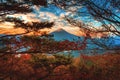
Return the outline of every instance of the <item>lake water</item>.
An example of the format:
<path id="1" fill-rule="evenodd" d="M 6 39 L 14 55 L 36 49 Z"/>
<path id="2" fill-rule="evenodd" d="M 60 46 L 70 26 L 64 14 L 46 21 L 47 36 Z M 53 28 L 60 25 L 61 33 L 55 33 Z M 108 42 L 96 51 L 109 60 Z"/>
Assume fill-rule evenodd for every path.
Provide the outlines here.
<path id="1" fill-rule="evenodd" d="M 95 55 L 99 54 L 99 55 L 107 53 L 111 53 L 120 52 L 120 50 L 104 50 L 100 49 L 102 50 L 78 50 L 80 51 L 76 50 L 73 50 L 60 52 L 57 54 L 63 54 L 68 55 L 69 54 L 73 56 L 74 57 L 79 57 L 81 55 L 79 54 L 91 55 Z"/>
<path id="2" fill-rule="evenodd" d="M 116 51 L 114 50 L 106 50 L 102 49 L 98 50 L 94 49 L 95 48 L 98 46 L 92 44 L 93 45 L 89 44 L 91 45 L 88 44 L 87 46 L 89 47 L 84 50 L 78 50 L 80 51 L 76 50 L 72 50 L 60 52 L 57 54 L 70 54 L 75 57 L 81 56 L 79 55 L 82 54 L 91 55 L 100 54 L 109 53 L 113 53 Z M 116 44 L 115 42 L 114 45 L 118 45 L 120 48 L 120 38 L 116 38 L 116 42 L 115 40 Z M 28 48 L 23 48 L 21 49 L 17 52 L 22 51 L 26 51 L 27 49 Z M 3 44 L 0 43 L 0 47 L 3 47 Z M 0 37 L 5 35 L 1 34 L 0 33 Z M 120 50 L 117 50 L 117 52 L 120 52 Z M 99 48 L 100 47 L 98 47 L 98 48 Z M 93 50 L 92 51 L 92 49 L 93 49 Z"/>

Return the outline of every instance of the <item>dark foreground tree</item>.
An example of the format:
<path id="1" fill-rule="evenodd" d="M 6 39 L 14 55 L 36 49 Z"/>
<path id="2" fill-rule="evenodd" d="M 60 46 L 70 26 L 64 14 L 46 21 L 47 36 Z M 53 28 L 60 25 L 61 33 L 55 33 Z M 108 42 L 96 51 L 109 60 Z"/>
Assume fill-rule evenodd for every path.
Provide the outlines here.
<path id="1" fill-rule="evenodd" d="M 55 4 L 55 5 L 69 13 L 70 14 L 65 15 L 65 20 L 66 20 L 71 24 L 75 26 L 77 26 L 82 29 L 83 29 L 86 34 L 86 36 L 88 36 L 92 43 L 97 45 L 103 48 L 108 50 L 109 49 L 114 49 L 114 46 L 112 45 L 116 44 L 113 42 L 115 41 L 119 41 L 119 39 L 117 40 L 116 37 L 112 37 L 114 36 L 118 36 L 119 37 L 120 35 L 120 14 L 119 16 L 120 10 L 120 6 L 119 8 L 120 1 L 118 0 L 53 0 L 53 2 L 51 3 Z M 91 34 L 102 34 L 102 36 L 98 36 L 102 39 L 93 39 Z M 100 22 L 97 24 L 101 23 L 100 27 L 99 28 L 93 25 L 97 22 L 93 22 L 95 21 L 96 21 Z M 89 24 L 92 23 L 94 24 Z"/>
<path id="2" fill-rule="evenodd" d="M 5 1 L 1 0 L 0 5 L 1 10 L 0 8 L 1 13 L 0 18 L 1 16 L 1 23 L 6 22 L 10 22 L 15 24 L 14 27 L 15 28 L 21 28 L 25 29 L 25 33 L 23 33 L 12 35 L 4 35 L 0 36 L 0 41 L 1 45 L 0 49 L 0 53 L 17 53 L 23 51 L 22 53 L 29 52 L 27 53 L 31 53 L 35 52 L 36 53 L 41 52 L 39 53 L 45 52 L 45 51 L 49 53 L 50 51 L 50 53 L 55 52 L 66 50 L 68 50 L 67 46 L 66 49 L 63 49 L 64 47 L 61 49 L 56 46 L 58 45 L 50 45 L 52 44 L 56 44 L 60 45 L 60 43 L 56 42 L 53 40 L 52 41 L 49 37 L 51 36 L 46 36 L 46 33 L 41 35 L 41 38 L 40 36 L 38 37 L 37 35 L 40 31 L 40 29 L 47 28 L 51 28 L 54 24 L 54 22 L 47 22 L 49 21 L 41 22 L 27 22 L 27 23 L 23 20 L 22 19 L 13 17 L 7 16 L 9 14 L 14 15 L 12 14 L 20 13 L 24 14 L 29 13 L 33 11 L 33 6 L 42 6 L 46 7 L 47 5 L 47 1 L 45 0 L 21 0 L 23 1 L 19 0 L 7 0 Z M 23 36 L 26 34 L 31 32 L 35 33 L 34 34 L 33 36 L 25 37 Z M 80 46 L 79 45 L 79 49 L 81 47 L 85 45 L 86 44 L 85 42 L 87 38 L 85 38 L 83 42 L 83 44 L 84 45 Z M 77 49 L 78 47 L 77 45 L 78 44 L 74 43 L 73 42 L 74 46 L 77 46 L 76 48 L 74 48 L 75 49 Z M 71 48 L 68 49 L 73 49 L 73 48 L 71 46 Z M 43 46 L 42 48 L 40 47 Z M 67 45 L 69 45 L 68 43 Z"/>
<path id="3" fill-rule="evenodd" d="M 16 18 L 7 17 L 6 15 L 9 14 L 13 14 L 20 13 L 24 14 L 30 12 L 32 12 L 32 6 L 36 5 L 37 6 L 47 6 L 47 0 L 0 0 L 0 16 L 1 22 L 5 22 L 6 21 L 14 23 L 16 25 L 13 27 L 17 28 L 20 27 L 25 29 L 26 31 L 25 33 L 12 35 L 4 35 L 0 37 L 0 53 L 3 53 L 1 54 L 0 55 L 0 80 L 45 80 L 53 80 L 54 78 L 59 80 L 64 79 L 69 80 L 73 80 L 78 79 L 76 80 L 82 79 L 86 80 L 90 79 L 91 77 L 91 75 L 90 74 L 90 78 L 87 78 L 86 75 L 88 69 L 89 69 L 91 73 L 91 69 L 95 75 L 96 76 L 98 77 L 98 74 L 101 74 L 101 72 L 97 73 L 93 71 L 95 70 L 99 71 L 102 69 L 97 69 L 98 67 L 96 64 L 98 64 L 98 62 L 94 65 L 96 66 L 95 69 L 93 64 L 93 66 L 91 66 L 91 62 L 83 61 L 86 62 L 86 65 L 83 64 L 83 65 L 78 68 L 80 71 L 76 71 L 78 73 L 75 75 L 74 76 L 73 71 L 75 71 L 75 68 L 71 66 L 72 61 L 72 57 L 70 56 L 54 55 L 51 57 L 44 55 L 38 54 L 37 53 L 46 53 L 44 52 L 51 53 L 55 53 L 60 51 L 69 50 L 77 50 L 84 49 L 86 46 L 86 40 L 91 37 L 90 36 L 87 32 L 90 30 L 86 30 L 86 36 L 88 36 L 84 38 L 83 42 L 79 42 L 75 43 L 76 42 L 71 42 L 66 40 L 61 42 L 57 42 L 50 38 L 49 37 L 49 36 L 45 34 L 39 38 L 36 33 L 40 32 L 39 31 L 39 29 L 47 28 L 51 28 L 54 24 L 54 22 L 38 22 L 24 23 L 24 21 L 20 19 Z M 34 32 L 36 34 L 32 36 L 25 36 L 23 35 L 30 32 Z M 111 67 L 110 72 L 109 74 L 111 74 L 111 70 L 112 72 L 115 68 L 116 73 L 118 70 L 116 70 L 116 64 L 115 66 Z M 61 0 L 62 1 L 57 4 L 59 4 L 62 2 L 63 5 L 61 6 L 66 6 L 66 0 Z M 71 78 L 71 74 L 72 75 L 73 75 L 75 79 Z M 76 43 L 82 43 L 84 44 L 82 45 L 80 45 Z M 85 67 L 83 66 L 89 65 L 91 67 Z M 92 75 L 92 79 L 94 80 L 94 75 Z M 72 3 L 76 2 L 72 0 Z M 31 53 L 31 54 L 25 54 L 26 53 Z M 65 79 L 67 78 L 65 77 L 70 77 L 70 78 Z M 89 0 L 85 0 L 83 1 L 87 1 Z M 105 70 L 106 72 L 106 68 L 105 66 Z M 56 0 L 52 0 L 55 1 L 56 3 Z M 32 54 L 33 53 L 35 53 L 37 54 L 33 54 Z M 82 57 L 86 58 L 85 56 Z M 118 62 L 119 61 L 115 62 L 118 63 Z M 82 72 L 82 73 L 79 72 L 83 71 Z M 112 80 L 114 78 L 113 76 Z M 106 74 L 108 73 L 107 71 Z M 80 76 L 77 75 L 79 74 Z"/>
<path id="4" fill-rule="evenodd" d="M 49 21 L 41 22 L 27 22 L 27 23 L 23 20 L 19 18 L 11 17 L 7 16 L 8 14 L 13 15 L 17 13 L 25 14 L 27 13 L 31 13 L 33 10 L 32 6 L 47 6 L 47 0 L 0 0 L 0 24 L 6 22 L 10 22 L 15 24 L 14 27 L 15 28 L 23 28 L 25 31 L 25 33 L 16 34 L 12 35 L 1 35 L 0 38 L 0 80 L 27 80 L 30 78 L 32 80 L 31 76 L 35 77 L 34 76 L 38 75 L 38 77 L 37 79 L 42 80 L 47 77 L 50 76 L 56 76 L 56 75 L 54 71 L 55 68 L 60 66 L 63 65 L 65 66 L 71 64 L 71 58 L 69 55 L 68 57 L 55 55 L 52 57 L 56 57 L 54 58 L 46 58 L 49 56 L 40 56 L 36 54 L 39 53 L 55 53 L 66 50 L 71 50 L 84 49 L 86 46 L 86 41 L 87 37 L 83 40 L 83 44 L 81 45 L 79 44 L 78 46 L 77 42 L 72 42 L 65 40 L 67 41 L 58 42 L 50 38 L 52 37 L 52 36 L 45 33 L 40 36 L 36 34 L 39 33 L 40 29 L 47 28 L 51 28 L 54 24 L 54 22 L 47 22 Z M 28 60 L 32 59 L 29 64 L 26 65 L 26 61 L 28 58 Z M 34 34 L 30 36 L 25 35 L 31 32 L 35 33 Z M 41 75 L 39 71 L 43 72 L 42 73 Z M 61 74 L 57 74 L 57 76 L 60 75 L 62 75 Z M 62 73 L 62 74 L 66 74 L 67 73 Z M 29 75 L 29 71 L 31 72 Z M 80 42 L 81 44 L 82 42 L 82 41 Z M 29 56 L 33 55 L 32 56 L 32 57 Z M 36 80 L 36 79 L 32 79 L 34 80 Z M 25 73 L 26 75 L 23 74 Z M 32 68 L 33 66 L 33 70 Z"/>
<path id="5" fill-rule="evenodd" d="M 10 47 L 13 48 L 13 46 L 10 46 L 17 41 L 19 41 L 19 38 L 25 34 L 32 32 L 35 34 L 37 34 L 38 33 L 40 29 L 47 28 L 51 28 L 54 24 L 54 22 L 47 22 L 49 21 L 43 22 L 34 22 L 28 23 L 30 22 L 25 23 L 24 20 L 18 18 L 6 16 L 10 14 L 11 15 L 15 15 L 13 14 L 19 13 L 23 14 L 30 13 L 33 11 L 33 8 L 31 7 L 36 6 L 47 6 L 47 4 L 46 0 L 42 1 L 43 0 L 1 0 L 0 3 L 0 23 L 9 22 L 13 23 L 15 24 L 14 28 L 20 28 L 18 27 L 25 29 L 25 33 L 23 33 L 12 35 L 1 35 L 0 38 L 1 45 L 0 49 L 1 53 L 3 53 L 7 51 L 8 52 L 12 52 L 10 53 L 15 52 L 11 50 Z M 16 44 L 18 44 L 17 42 Z M 20 46 L 19 47 L 20 49 Z"/>
<path id="6" fill-rule="evenodd" d="M 42 36 L 37 35 L 38 32 L 39 34 L 39 30 L 45 28 L 51 28 L 54 24 L 54 22 L 47 22 L 49 21 L 41 22 L 36 22 L 26 23 L 22 20 L 21 19 L 7 16 L 8 14 L 12 15 L 17 13 L 21 13 L 24 14 L 29 13 L 33 11 L 32 7 L 35 6 L 47 6 L 47 0 L 0 0 L 0 24 L 6 22 L 10 22 L 15 24 L 14 28 L 20 28 L 18 27 L 25 29 L 25 33 L 23 33 L 12 35 L 1 35 L 0 38 L 0 80 L 26 80 L 31 79 L 33 78 L 29 76 L 36 76 L 38 72 L 37 73 L 36 68 L 40 68 L 39 72 L 40 71 L 42 70 L 42 72 L 44 73 L 38 75 L 40 76 L 43 74 L 43 76 L 38 78 L 41 80 L 52 74 L 52 73 L 54 69 L 55 68 L 61 65 L 64 65 L 71 64 L 71 60 L 69 58 L 65 58 L 64 60 L 64 56 L 59 58 L 59 55 L 56 60 L 56 61 L 53 60 L 49 61 L 50 59 L 43 56 L 40 58 L 39 59 L 39 55 L 37 55 L 30 57 L 30 53 L 46 53 L 57 53 L 53 51 L 58 51 L 62 50 L 58 48 L 59 43 L 50 38 L 49 40 L 49 36 L 47 34 L 43 34 Z M 31 64 L 32 65 L 26 65 L 25 63 L 27 59 L 32 59 Z M 34 34 L 33 36 L 23 36 L 26 34 L 31 32 L 35 33 Z M 35 67 L 33 70 L 32 67 Z M 57 60 L 57 59 L 61 59 L 59 60 Z M 32 73 L 29 72 L 33 71 L 32 72 Z M 18 56 L 21 55 L 23 56 Z M 45 76 L 44 74 L 45 71 Z M 26 75 L 23 74 L 25 73 Z M 32 79 L 35 80 L 37 79 Z M 27 56 L 26 54 L 27 52 Z M 66 60 L 68 61 L 65 61 Z M 62 62 L 63 61 L 65 62 Z"/>
<path id="7" fill-rule="evenodd" d="M 54 4 L 62 9 L 66 10 L 67 11 L 72 13 L 70 14 L 74 14 L 76 15 L 72 17 L 75 18 L 76 16 L 79 17 L 83 16 L 86 17 L 91 17 L 89 18 L 86 19 L 91 19 L 92 16 L 93 19 L 98 21 L 102 23 L 102 27 L 105 29 L 100 31 L 103 32 L 111 32 L 119 36 L 120 36 L 120 14 L 119 16 L 120 10 L 120 1 L 118 0 L 53 0 L 53 2 Z M 70 17 L 71 17 L 71 15 L 67 15 Z"/>

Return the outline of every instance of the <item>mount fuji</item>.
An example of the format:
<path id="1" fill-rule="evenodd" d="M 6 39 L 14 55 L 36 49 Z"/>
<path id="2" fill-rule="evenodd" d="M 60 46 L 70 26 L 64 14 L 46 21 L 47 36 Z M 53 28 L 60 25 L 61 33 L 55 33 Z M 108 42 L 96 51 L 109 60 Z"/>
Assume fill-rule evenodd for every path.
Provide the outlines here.
<path id="1" fill-rule="evenodd" d="M 80 37 L 81 36 L 77 36 L 73 34 L 72 34 L 61 28 L 59 29 L 54 31 L 49 34 L 55 36 L 53 38 L 57 41 L 69 40 L 70 41 L 78 40 Z"/>

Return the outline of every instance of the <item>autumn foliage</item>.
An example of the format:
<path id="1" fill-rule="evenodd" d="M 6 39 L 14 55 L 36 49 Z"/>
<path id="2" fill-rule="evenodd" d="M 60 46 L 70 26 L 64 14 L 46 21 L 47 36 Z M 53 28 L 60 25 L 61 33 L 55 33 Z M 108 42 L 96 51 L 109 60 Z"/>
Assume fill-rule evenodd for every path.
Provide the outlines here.
<path id="1" fill-rule="evenodd" d="M 72 56 L 68 55 L 67 56 L 63 55 L 59 55 L 55 54 L 55 55 L 48 56 L 44 54 L 27 54 L 25 55 L 21 54 L 21 57 L 14 55 L 5 55 L 4 57 L 0 58 L 0 79 L 3 80 L 90 80 L 119 80 L 120 76 L 119 77 L 120 71 L 119 73 L 120 67 L 119 61 L 120 55 L 118 54 L 111 54 L 97 55 L 93 56 L 81 55 L 80 57 L 76 58 L 72 58 Z M 28 58 L 29 56 L 29 60 Z"/>
<path id="2" fill-rule="evenodd" d="M 66 40 L 60 41 L 56 41 L 50 37 L 51 36 L 45 34 L 41 35 L 37 35 L 41 29 L 48 28 L 52 28 L 54 24 L 54 22 L 47 22 L 49 21 L 41 22 L 30 22 L 25 23 L 25 21 L 17 18 L 12 17 L 8 17 L 8 14 L 13 15 L 17 13 L 25 14 L 34 11 L 33 6 L 36 7 L 42 6 L 47 7 L 50 3 L 55 5 L 66 11 L 71 8 L 72 9 L 76 7 L 76 11 L 75 12 L 71 11 L 77 16 L 77 11 L 78 13 L 78 18 L 79 16 L 79 11 L 81 14 L 80 8 L 84 7 L 88 9 L 84 11 L 88 11 L 91 15 L 91 17 L 92 17 L 99 21 L 103 23 L 102 27 L 105 28 L 101 31 L 97 30 L 97 31 L 102 32 L 110 32 L 114 34 L 119 36 L 120 34 L 119 29 L 120 21 L 116 20 L 120 18 L 118 15 L 114 14 L 115 10 L 112 9 L 114 9 L 118 10 L 118 11 L 115 12 L 119 12 L 119 8 L 117 3 L 119 3 L 119 0 L 104 0 L 106 1 L 101 0 L 101 1 L 106 3 L 104 4 L 103 5 L 100 1 L 94 0 L 72 0 L 68 2 L 68 0 L 52 0 L 48 3 L 49 0 L 0 0 L 0 23 L 8 22 L 13 23 L 15 24 L 14 28 L 21 28 L 25 29 L 25 33 L 23 33 L 12 35 L 0 35 L 0 80 L 119 80 L 120 78 L 120 54 L 116 53 L 110 54 L 97 55 L 89 56 L 81 54 L 78 58 L 74 58 L 70 55 L 64 55 L 54 54 L 56 53 L 64 51 L 75 50 L 82 50 L 86 48 L 87 40 L 91 38 L 90 34 L 88 33 L 92 31 L 92 29 L 87 28 L 90 27 L 85 25 L 79 24 L 73 19 L 66 16 L 65 20 L 66 20 L 72 25 L 77 26 L 81 28 L 85 31 L 86 31 L 86 35 L 83 40 L 84 41 L 72 41 Z M 32 32 L 35 34 L 32 36 L 26 36 L 26 34 Z M 108 23 L 112 23 L 109 26 Z M 86 15 L 85 13 L 83 16 Z M 104 44 L 103 41 L 102 44 Z"/>
<path id="3" fill-rule="evenodd" d="M 18 36 L 8 37 L 2 38 L 0 42 L 3 44 L 1 45 L 5 45 L 4 46 L 0 48 L 2 54 L 3 53 L 55 53 L 67 50 L 82 50 L 86 48 L 86 44 L 87 44 L 86 42 L 87 38 L 86 38 L 82 41 L 78 40 L 80 41 L 72 41 L 66 40 L 60 41 L 56 41 L 51 37 L 43 35 L 45 36 L 38 36 L 32 35 L 34 36 Z"/>

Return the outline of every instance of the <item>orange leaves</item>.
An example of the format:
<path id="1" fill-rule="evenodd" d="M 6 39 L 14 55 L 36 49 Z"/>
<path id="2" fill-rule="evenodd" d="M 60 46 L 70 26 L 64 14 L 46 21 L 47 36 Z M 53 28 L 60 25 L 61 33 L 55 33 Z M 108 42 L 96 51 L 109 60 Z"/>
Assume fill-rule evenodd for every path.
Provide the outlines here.
<path id="1" fill-rule="evenodd" d="M 86 43 L 82 43 L 78 44 L 79 43 L 67 40 L 63 40 L 65 41 L 61 41 L 59 44 L 59 48 L 65 50 L 82 50 L 86 48 Z"/>
<path id="2" fill-rule="evenodd" d="M 76 42 L 67 40 L 61 41 L 56 41 L 48 36 L 43 36 L 39 37 L 41 36 L 37 36 L 33 35 L 35 36 L 15 36 L 7 38 L 4 40 L 3 40 L 5 45 L 9 48 L 9 52 L 11 52 L 11 51 L 15 53 L 19 52 L 23 52 L 27 53 L 29 52 L 33 53 L 31 52 L 36 53 L 55 53 L 63 51 L 72 50 L 82 50 L 86 48 L 86 39 L 85 39 L 82 41 L 78 41 Z"/>
<path id="3" fill-rule="evenodd" d="M 44 55 L 36 54 L 35 55 L 33 60 L 32 58 L 32 60 L 34 64 L 31 64 L 29 61 L 28 57 L 33 57 L 32 55 L 28 54 L 26 55 L 24 54 L 19 58 L 14 57 L 14 55 L 7 55 L 1 58 L 0 59 L 0 73 L 2 76 L 2 77 L 8 74 L 12 74 L 11 76 L 16 80 L 23 80 L 23 78 L 27 80 L 36 80 L 40 79 L 47 80 L 82 80 L 117 80 L 120 78 L 119 74 L 120 64 L 119 66 L 119 61 L 120 55 L 118 54 L 113 54 L 97 55 L 93 56 L 81 55 L 80 59 L 84 60 L 79 62 L 81 63 L 76 65 L 71 65 L 70 63 L 66 65 L 65 66 L 64 61 L 68 62 L 70 60 L 65 60 L 68 59 L 64 56 L 61 56 L 59 55 L 53 58 L 50 58 Z M 57 62 L 61 63 L 59 64 L 53 62 Z M 37 65 L 37 68 L 32 66 L 34 66 Z M 8 79 L 10 76 L 8 75 Z M 75 61 L 71 62 L 74 63 Z M 77 60 L 79 59 L 74 59 Z M 100 64 L 103 63 L 105 64 Z M 92 66 L 90 65 L 93 64 Z M 31 59 L 30 60 L 31 62 Z"/>

